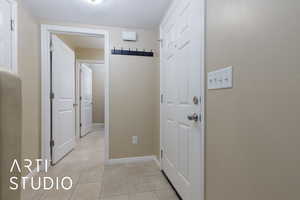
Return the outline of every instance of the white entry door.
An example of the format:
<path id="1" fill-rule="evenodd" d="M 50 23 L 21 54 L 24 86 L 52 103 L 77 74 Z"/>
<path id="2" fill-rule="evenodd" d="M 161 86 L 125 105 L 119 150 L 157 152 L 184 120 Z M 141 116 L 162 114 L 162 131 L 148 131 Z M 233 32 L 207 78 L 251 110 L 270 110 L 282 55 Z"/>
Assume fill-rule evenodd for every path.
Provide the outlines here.
<path id="1" fill-rule="evenodd" d="M 52 137 L 54 144 L 52 147 L 52 161 L 54 165 L 56 163 L 75 147 L 75 111 L 74 107 L 75 97 L 75 56 L 74 51 L 69 48 L 64 42 L 60 40 L 57 36 L 53 35 L 52 38 L 53 51 L 52 52 L 52 89 L 54 97 L 52 101 Z"/>
<path id="2" fill-rule="evenodd" d="M 161 114 L 162 132 L 162 168 L 182 198 L 184 200 L 201 200 L 203 196 L 203 173 L 203 141 L 202 122 L 203 112 L 202 108 L 203 92 L 202 90 L 204 82 L 202 77 L 203 73 L 203 51 L 204 33 L 203 28 L 204 22 L 203 18 L 204 4 L 203 0 L 175 0 L 161 26 L 161 36 L 163 40 L 161 47 L 161 79 L 163 99 Z"/>
<path id="3" fill-rule="evenodd" d="M 93 124 L 93 116 L 92 118 L 93 110 L 92 81 L 92 70 L 84 64 L 81 64 L 80 69 L 80 73 L 81 81 L 80 79 L 81 91 L 81 102 L 80 100 L 81 108 L 81 127 L 80 136 L 82 137 L 86 135 L 90 132 L 91 132 Z"/>

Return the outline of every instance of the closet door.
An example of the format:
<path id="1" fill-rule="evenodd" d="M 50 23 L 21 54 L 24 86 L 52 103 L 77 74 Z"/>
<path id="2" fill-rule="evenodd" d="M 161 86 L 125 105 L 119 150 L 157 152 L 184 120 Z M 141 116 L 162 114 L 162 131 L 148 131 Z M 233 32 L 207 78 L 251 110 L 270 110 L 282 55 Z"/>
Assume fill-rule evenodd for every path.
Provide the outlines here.
<path id="1" fill-rule="evenodd" d="M 7 0 L 0 0 L 0 69 L 10 71 L 12 70 L 12 28 L 11 24 L 12 14 L 12 7 L 11 3 Z"/>

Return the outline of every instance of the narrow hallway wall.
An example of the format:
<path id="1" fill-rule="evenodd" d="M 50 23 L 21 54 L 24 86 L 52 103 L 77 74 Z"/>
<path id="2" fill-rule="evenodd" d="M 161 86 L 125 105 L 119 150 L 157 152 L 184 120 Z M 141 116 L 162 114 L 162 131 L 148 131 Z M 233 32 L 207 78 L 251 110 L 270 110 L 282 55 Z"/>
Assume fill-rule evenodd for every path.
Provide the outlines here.
<path id="1" fill-rule="evenodd" d="M 234 89 L 216 90 L 207 90 L 206 167 L 206 200 L 268 200 L 299 199 L 300 195 L 299 187 L 300 183 L 300 136 L 299 131 L 300 115 L 300 72 L 299 63 L 300 41 L 299 11 L 300 2 L 292 0 L 253 0 L 249 1 L 229 0 L 209 0 L 207 4 L 207 50 L 206 54 L 207 71 L 212 71 L 216 69 L 228 66 L 233 66 L 234 72 Z"/>
<path id="2" fill-rule="evenodd" d="M 22 94 L 23 114 L 22 149 L 22 159 L 36 159 L 40 158 L 40 125 L 41 121 L 40 108 L 40 90 L 41 86 L 40 77 L 40 30 L 38 22 L 36 21 L 22 4 L 22 0 L 18 0 L 18 66 L 19 74 L 21 78 L 22 82 Z M 27 170 L 23 170 L 23 175 L 27 175 L 29 173 Z"/>

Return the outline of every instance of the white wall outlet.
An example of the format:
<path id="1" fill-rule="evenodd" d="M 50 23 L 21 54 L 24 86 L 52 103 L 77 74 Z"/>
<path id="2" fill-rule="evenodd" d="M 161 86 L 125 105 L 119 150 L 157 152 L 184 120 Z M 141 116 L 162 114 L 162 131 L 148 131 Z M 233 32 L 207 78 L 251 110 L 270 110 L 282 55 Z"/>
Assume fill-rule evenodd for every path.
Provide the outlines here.
<path id="1" fill-rule="evenodd" d="M 214 71 L 208 73 L 208 77 L 207 79 L 208 83 L 207 83 L 209 91 L 210 90 L 215 89 L 219 89 L 232 88 L 233 86 L 233 70 L 232 66 L 218 70 Z"/>
<path id="2" fill-rule="evenodd" d="M 132 144 L 138 144 L 138 136 L 133 136 L 132 139 Z"/>

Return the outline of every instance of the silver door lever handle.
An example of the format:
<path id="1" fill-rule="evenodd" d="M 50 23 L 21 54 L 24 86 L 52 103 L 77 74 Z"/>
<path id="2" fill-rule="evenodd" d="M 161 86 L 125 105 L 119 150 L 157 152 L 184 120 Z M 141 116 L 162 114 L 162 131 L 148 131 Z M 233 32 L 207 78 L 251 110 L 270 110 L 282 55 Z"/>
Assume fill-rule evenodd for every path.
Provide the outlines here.
<path id="1" fill-rule="evenodd" d="M 191 114 L 193 115 L 189 115 L 187 116 L 188 120 L 197 122 L 199 118 L 199 116 L 195 113 Z"/>

